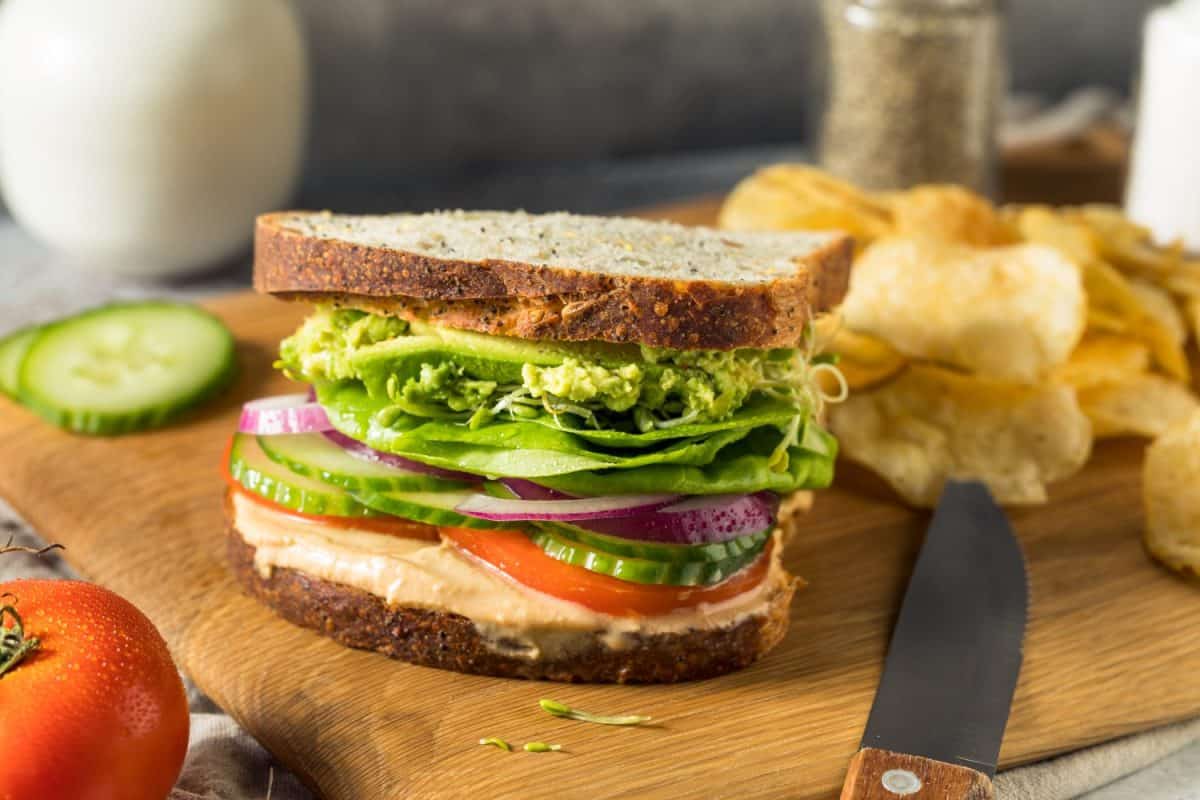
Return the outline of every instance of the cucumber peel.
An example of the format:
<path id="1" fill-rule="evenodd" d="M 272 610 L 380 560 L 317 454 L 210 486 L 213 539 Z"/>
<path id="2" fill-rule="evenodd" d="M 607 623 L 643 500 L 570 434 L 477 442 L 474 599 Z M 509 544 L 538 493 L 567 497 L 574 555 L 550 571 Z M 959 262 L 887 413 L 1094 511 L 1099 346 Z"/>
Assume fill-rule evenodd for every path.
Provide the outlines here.
<path id="1" fill-rule="evenodd" d="M 762 548 L 720 561 L 669 562 L 625 557 L 605 552 L 561 537 L 544 529 L 539 529 L 531 534 L 532 540 L 550 557 L 558 561 L 633 583 L 684 586 L 711 585 L 722 581 L 737 572 L 757 558 Z"/>
<path id="2" fill-rule="evenodd" d="M 228 467 L 231 477 L 246 490 L 286 508 L 303 514 L 353 517 L 376 516 L 374 512 L 339 489 L 312 478 L 296 474 L 269 459 L 261 448 L 256 437 L 245 434 L 234 434 Z"/>

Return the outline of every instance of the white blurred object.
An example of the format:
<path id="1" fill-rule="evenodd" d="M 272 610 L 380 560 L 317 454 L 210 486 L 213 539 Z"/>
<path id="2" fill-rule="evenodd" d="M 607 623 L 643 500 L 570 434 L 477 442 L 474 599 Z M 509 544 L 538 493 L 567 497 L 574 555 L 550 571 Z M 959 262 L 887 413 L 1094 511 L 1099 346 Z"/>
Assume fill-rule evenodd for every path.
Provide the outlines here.
<path id="1" fill-rule="evenodd" d="M 164 277 L 200 270 L 236 255 L 251 239 L 254 215 L 284 204 L 294 187 L 301 165 L 308 97 L 307 60 L 297 18 L 288 0 L 6 0 L 0 8 L 0 179 L 9 209 L 22 226 L 87 267 L 129 275 Z"/>
<path id="2" fill-rule="evenodd" d="M 1182 239 L 1188 249 L 1200 252 L 1200 0 L 1178 0 L 1174 4 L 1152 11 L 1146 21 L 1138 113 L 1130 175 L 1126 196 L 1127 211 L 1136 220 L 1150 227 L 1160 242 Z"/>

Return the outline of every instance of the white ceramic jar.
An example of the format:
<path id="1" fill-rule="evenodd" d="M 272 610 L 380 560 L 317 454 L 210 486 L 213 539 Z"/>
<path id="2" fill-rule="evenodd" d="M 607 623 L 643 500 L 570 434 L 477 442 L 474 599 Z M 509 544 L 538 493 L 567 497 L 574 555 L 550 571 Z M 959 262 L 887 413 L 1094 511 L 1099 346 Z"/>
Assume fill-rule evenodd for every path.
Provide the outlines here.
<path id="1" fill-rule="evenodd" d="M 1180 238 L 1189 250 L 1200 252 L 1200 0 L 1178 0 L 1171 5 L 1150 12 L 1145 28 L 1137 123 L 1126 201 L 1127 210 L 1132 218 L 1148 226 L 1163 244 Z"/>
<path id="2" fill-rule="evenodd" d="M 20 224 L 82 265 L 126 275 L 165 277 L 204 269 L 235 255 L 250 242 L 254 214 L 279 207 L 291 194 L 301 167 L 307 114 L 308 70 L 303 38 L 289 0 L 7 0 L 0 7 L 0 180 L 7 205 Z"/>

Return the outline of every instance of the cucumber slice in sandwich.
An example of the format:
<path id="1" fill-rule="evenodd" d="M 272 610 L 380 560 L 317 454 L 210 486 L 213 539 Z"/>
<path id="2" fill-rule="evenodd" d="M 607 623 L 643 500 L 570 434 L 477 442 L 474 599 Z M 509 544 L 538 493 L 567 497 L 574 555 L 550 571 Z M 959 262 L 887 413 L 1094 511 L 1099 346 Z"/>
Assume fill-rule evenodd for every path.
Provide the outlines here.
<path id="1" fill-rule="evenodd" d="M 460 514 L 454 509 L 476 493 L 468 491 L 425 492 L 387 492 L 364 490 L 351 493 L 359 503 L 380 512 L 436 526 L 494 529 L 515 527 L 510 524 L 485 520 Z"/>
<path id="2" fill-rule="evenodd" d="M 258 442 L 263 451 L 270 459 L 294 472 L 347 490 L 398 491 L 451 491 L 465 488 L 471 484 L 410 471 L 358 458 L 319 433 L 260 436 Z"/>
<path id="3" fill-rule="evenodd" d="M 645 584 L 662 584 L 682 586 L 712 585 L 726 579 L 753 561 L 763 548 L 719 561 L 660 561 L 622 556 L 596 549 L 580 542 L 574 542 L 542 528 L 530 535 L 534 542 L 549 556 L 559 561 L 626 581 Z"/>
<path id="4" fill-rule="evenodd" d="M 231 447 L 228 467 L 231 477 L 246 490 L 288 509 L 305 514 L 355 517 L 360 516 L 375 516 L 374 512 L 337 488 L 318 480 L 294 473 L 269 458 L 261 448 L 256 437 L 246 434 L 235 434 Z"/>
<path id="5" fill-rule="evenodd" d="M 622 557 L 648 559 L 655 561 L 678 563 L 701 562 L 717 562 L 761 551 L 770 535 L 770 529 L 722 542 L 698 545 L 672 544 L 637 540 L 597 533 L 572 524 L 548 522 L 535 524 L 563 540 Z"/>
<path id="6" fill-rule="evenodd" d="M 18 400 L 49 421 L 72 432 L 100 435 L 113 435 L 162 425 L 228 385 L 235 370 L 235 344 L 231 333 L 216 317 L 192 305 L 160 302 L 108 305 L 49 325 L 40 329 L 31 341 L 18 370 Z"/>

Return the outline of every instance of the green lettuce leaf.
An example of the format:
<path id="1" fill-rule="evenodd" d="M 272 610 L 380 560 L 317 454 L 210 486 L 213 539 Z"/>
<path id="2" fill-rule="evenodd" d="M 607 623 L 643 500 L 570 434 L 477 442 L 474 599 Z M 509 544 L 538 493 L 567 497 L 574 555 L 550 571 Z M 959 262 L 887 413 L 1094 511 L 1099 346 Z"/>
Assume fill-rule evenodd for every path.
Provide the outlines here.
<path id="1" fill-rule="evenodd" d="M 586 494 L 659 492 L 709 494 L 771 490 L 784 493 L 802 488 L 823 488 L 831 482 L 837 449 L 834 438 L 810 420 L 795 445 L 786 448 L 787 460 L 781 468 L 776 453 L 785 434 L 780 424 L 757 425 L 763 417 L 752 415 L 750 427 L 717 430 L 701 436 L 665 441 L 654 447 L 632 451 L 600 446 L 578 435 L 533 422 L 496 423 L 474 430 L 460 423 L 428 420 L 392 412 L 386 401 L 370 397 L 362 385 L 353 381 L 334 384 L 317 384 L 317 394 L 335 426 L 344 433 L 375 448 L 437 466 L 460 469 L 491 476 L 533 478 L 543 484 L 569 493 Z"/>
<path id="2" fill-rule="evenodd" d="M 455 421 L 429 420 L 393 411 L 387 401 L 371 398 L 360 383 L 347 382 L 317 385 L 317 394 L 336 429 L 379 450 L 400 454 L 428 464 L 505 477 L 538 477 L 575 471 L 611 468 L 628 469 L 650 464 L 709 464 L 723 447 L 748 435 L 752 429 L 747 427 L 720 430 L 705 436 L 669 440 L 654 449 L 612 450 L 596 446 L 574 434 L 543 425 L 522 421 L 498 422 L 476 429 Z"/>
<path id="3" fill-rule="evenodd" d="M 786 426 L 796 415 L 796 409 L 791 403 L 764 397 L 754 399 L 730 416 L 718 422 L 685 424 L 673 427 L 648 431 L 643 433 L 608 429 L 570 428 L 571 434 L 597 445 L 613 448 L 643 448 L 666 440 L 707 436 L 721 431 L 769 426 L 780 427 Z M 549 414 L 543 414 L 528 421 L 561 430 L 559 423 Z"/>
<path id="4" fill-rule="evenodd" d="M 830 436 L 833 455 L 824 455 L 790 447 L 787 471 L 778 471 L 770 468 L 768 456 L 745 451 L 736 452 L 737 444 L 720 453 L 714 462 L 702 467 L 679 465 L 651 465 L 628 471 L 576 472 L 537 479 L 538 483 L 569 494 L 596 495 L 635 493 L 721 494 L 732 493 L 749 493 L 764 490 L 786 493 L 802 489 L 825 489 L 832 483 L 837 446 Z"/>

